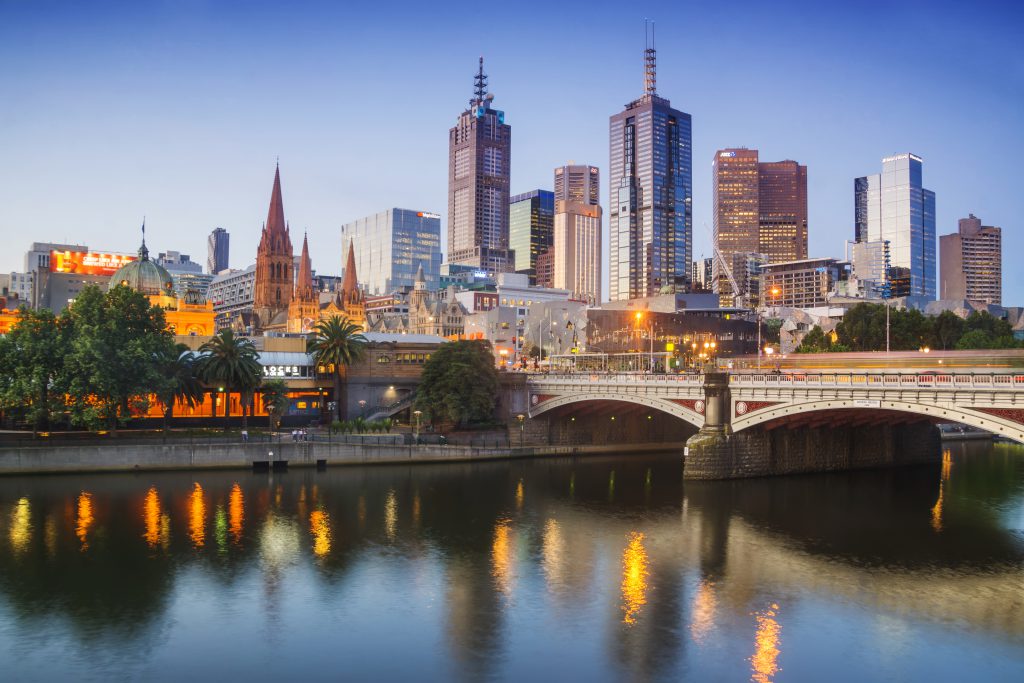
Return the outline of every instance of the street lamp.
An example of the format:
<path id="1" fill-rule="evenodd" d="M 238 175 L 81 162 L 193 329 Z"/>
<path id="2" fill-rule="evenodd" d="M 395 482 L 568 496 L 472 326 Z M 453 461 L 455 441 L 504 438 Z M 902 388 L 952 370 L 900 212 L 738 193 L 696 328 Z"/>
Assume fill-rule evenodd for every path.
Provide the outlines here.
<path id="1" fill-rule="evenodd" d="M 524 447 L 523 446 L 524 439 L 525 419 L 525 414 L 518 414 L 516 417 L 519 422 L 520 426 L 520 448 Z"/>
<path id="2" fill-rule="evenodd" d="M 420 422 L 422 411 L 416 409 L 413 413 L 415 417 L 414 441 L 418 446 L 419 442 L 420 426 Z"/>

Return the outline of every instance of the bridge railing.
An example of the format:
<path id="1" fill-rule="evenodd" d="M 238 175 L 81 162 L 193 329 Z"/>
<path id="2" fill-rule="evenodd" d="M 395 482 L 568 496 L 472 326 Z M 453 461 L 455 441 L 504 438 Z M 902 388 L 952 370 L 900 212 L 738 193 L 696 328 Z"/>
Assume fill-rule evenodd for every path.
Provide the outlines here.
<path id="1" fill-rule="evenodd" d="M 609 372 L 592 373 L 580 372 L 573 373 L 553 373 L 531 374 L 529 378 L 529 382 L 546 382 L 605 383 L 621 384 L 625 383 L 644 384 L 659 384 L 674 385 L 685 384 L 698 386 L 703 384 L 703 375 L 694 373 L 675 374 L 659 373 L 643 373 L 627 372 L 623 373 Z"/>
<path id="2" fill-rule="evenodd" d="M 866 389 L 924 388 L 931 389 L 990 388 L 995 390 L 1024 391 L 1024 374 L 984 374 L 974 373 L 966 374 L 860 373 L 810 373 L 789 372 L 785 373 L 743 373 L 730 375 L 730 384 L 741 386 L 778 387 L 803 386 L 837 386 Z"/>

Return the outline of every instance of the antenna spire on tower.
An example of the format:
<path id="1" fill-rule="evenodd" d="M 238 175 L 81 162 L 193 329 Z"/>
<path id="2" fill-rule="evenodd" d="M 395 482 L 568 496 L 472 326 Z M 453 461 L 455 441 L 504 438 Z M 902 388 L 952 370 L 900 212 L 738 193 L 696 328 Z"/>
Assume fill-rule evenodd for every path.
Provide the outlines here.
<path id="1" fill-rule="evenodd" d="M 654 21 L 645 18 L 644 22 L 645 34 L 644 67 L 644 89 L 645 95 L 653 96 L 656 95 L 656 53 L 654 37 Z"/>
<path id="2" fill-rule="evenodd" d="M 487 77 L 483 69 L 483 56 L 481 55 L 479 59 L 479 69 L 474 78 L 474 83 L 475 103 L 482 103 L 487 93 Z"/>

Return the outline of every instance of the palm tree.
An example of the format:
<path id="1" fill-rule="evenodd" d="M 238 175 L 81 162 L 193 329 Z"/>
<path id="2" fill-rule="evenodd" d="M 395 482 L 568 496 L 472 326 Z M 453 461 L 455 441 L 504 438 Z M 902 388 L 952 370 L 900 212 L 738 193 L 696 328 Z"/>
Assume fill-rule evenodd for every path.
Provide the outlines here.
<path id="1" fill-rule="evenodd" d="M 318 321 L 314 330 L 314 337 L 309 340 L 307 351 L 313 355 L 317 366 L 327 369 L 333 374 L 335 406 L 335 419 L 340 421 L 342 414 L 347 414 L 347 410 L 342 411 L 343 396 L 342 392 L 343 374 L 344 369 L 359 359 L 363 354 L 367 341 L 360 331 L 360 327 L 344 316 L 334 316 Z"/>
<path id="2" fill-rule="evenodd" d="M 282 416 L 289 406 L 290 400 L 287 394 L 288 390 L 286 383 L 280 379 L 273 379 L 264 382 L 260 389 L 262 396 L 263 403 L 269 413 L 271 431 L 277 427 L 275 423 Z"/>
<path id="3" fill-rule="evenodd" d="M 164 381 L 162 389 L 158 394 L 158 399 L 164 408 L 164 429 L 166 430 L 172 417 L 175 401 L 179 401 L 191 407 L 198 405 L 202 401 L 204 390 L 196 372 L 198 358 L 184 343 L 171 345 L 158 359 Z"/>
<path id="4" fill-rule="evenodd" d="M 248 339 L 236 337 L 231 329 L 225 329 L 201 346 L 199 350 L 202 355 L 199 360 L 199 377 L 209 385 L 216 385 L 223 388 L 225 399 L 225 432 L 229 427 L 229 415 L 230 397 L 232 388 L 240 390 L 241 394 L 252 393 L 262 380 L 262 371 L 258 353 L 252 341 Z M 247 417 L 243 405 L 243 430 L 247 425 Z"/>

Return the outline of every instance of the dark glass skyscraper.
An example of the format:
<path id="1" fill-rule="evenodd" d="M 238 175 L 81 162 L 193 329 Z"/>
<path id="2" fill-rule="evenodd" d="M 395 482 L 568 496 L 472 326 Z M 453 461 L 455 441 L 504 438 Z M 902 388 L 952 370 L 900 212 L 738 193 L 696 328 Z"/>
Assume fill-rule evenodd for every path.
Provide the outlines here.
<path id="1" fill-rule="evenodd" d="M 492 273 L 513 271 L 514 263 L 509 247 L 509 196 L 511 127 L 504 122 L 504 112 L 492 108 L 493 95 L 487 93 L 487 78 L 483 71 L 483 60 L 481 56 L 479 71 L 475 78 L 475 92 L 468 109 L 463 111 L 454 127 L 450 129 L 449 138 L 448 263 L 474 267 Z"/>
<path id="2" fill-rule="evenodd" d="M 208 237 L 208 254 L 207 265 L 208 273 L 216 275 L 219 272 L 228 268 L 229 258 L 229 234 L 225 229 L 218 227 L 212 231 Z"/>
<path id="3" fill-rule="evenodd" d="M 610 300 L 621 300 L 658 294 L 665 287 L 687 288 L 692 250 L 692 126 L 690 115 L 672 108 L 668 99 L 658 96 L 656 92 L 654 47 L 645 49 L 645 94 L 610 119 L 610 248 L 609 265 Z"/>
<path id="4" fill-rule="evenodd" d="M 535 280 L 537 257 L 550 249 L 553 243 L 553 230 L 555 197 L 552 191 L 539 189 L 511 197 L 510 201 L 509 218 L 510 246 L 514 253 L 514 271 L 531 275 L 531 280 Z"/>

